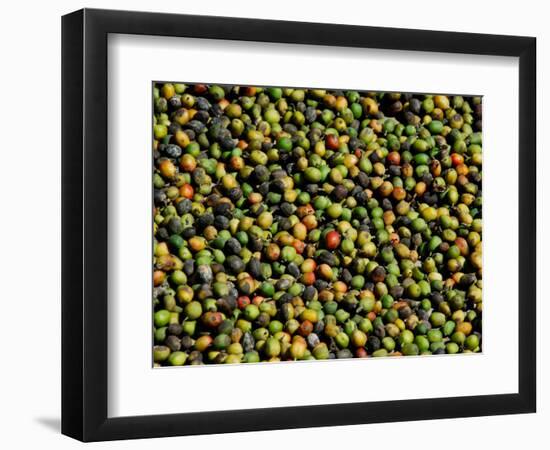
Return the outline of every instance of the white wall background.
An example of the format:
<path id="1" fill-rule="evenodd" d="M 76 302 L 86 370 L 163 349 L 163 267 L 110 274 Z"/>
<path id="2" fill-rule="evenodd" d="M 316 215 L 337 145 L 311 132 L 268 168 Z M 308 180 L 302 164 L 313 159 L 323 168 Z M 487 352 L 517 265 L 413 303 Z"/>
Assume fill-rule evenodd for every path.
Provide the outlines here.
<path id="1" fill-rule="evenodd" d="M 543 2 L 525 0 L 521 3 L 506 1 L 497 3 L 464 0 L 453 7 L 440 1 L 413 3 L 403 0 L 381 3 L 325 0 L 264 2 L 243 0 L 196 2 L 166 0 L 157 4 L 140 0 L 123 0 L 75 2 L 63 1 L 45 2 L 21 1 L 4 3 L 0 14 L 1 84 L 0 130 L 2 138 L 0 188 L 1 201 L 0 296 L 2 303 L 0 334 L 0 446 L 9 449 L 43 448 L 72 449 L 84 446 L 59 434 L 60 402 L 60 31 L 60 15 L 82 7 L 147 10 L 166 12 L 249 17 L 508 34 L 529 35 L 538 37 L 538 192 L 539 232 L 538 275 L 540 280 L 550 268 L 543 255 L 550 247 L 550 241 L 543 231 L 544 223 L 548 224 L 549 205 L 542 204 L 549 194 L 550 182 L 543 179 L 543 168 L 550 163 L 550 156 L 542 152 L 545 118 L 543 111 L 550 101 L 550 31 L 547 26 L 548 13 Z M 94 448 L 130 449 L 166 445 L 190 448 L 259 449 L 306 446 L 319 449 L 350 445 L 377 448 L 389 447 L 462 449 L 467 448 L 516 448 L 547 441 L 546 428 L 550 420 L 550 390 L 544 382 L 550 376 L 550 357 L 543 341 L 543 326 L 550 311 L 539 281 L 538 413 L 529 415 L 355 426 L 270 432 L 263 432 L 93 444 Z"/>

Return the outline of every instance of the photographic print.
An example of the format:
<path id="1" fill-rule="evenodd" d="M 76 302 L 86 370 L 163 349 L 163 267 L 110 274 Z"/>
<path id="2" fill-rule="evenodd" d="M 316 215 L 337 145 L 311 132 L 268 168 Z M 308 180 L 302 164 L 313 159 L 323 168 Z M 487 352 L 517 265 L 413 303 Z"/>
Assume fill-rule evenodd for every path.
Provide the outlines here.
<path id="1" fill-rule="evenodd" d="M 152 84 L 153 258 L 152 360 L 155 367 L 325 360 L 349 358 L 398 357 L 477 353 L 482 352 L 482 97 L 442 94 L 192 83 L 168 81 Z"/>

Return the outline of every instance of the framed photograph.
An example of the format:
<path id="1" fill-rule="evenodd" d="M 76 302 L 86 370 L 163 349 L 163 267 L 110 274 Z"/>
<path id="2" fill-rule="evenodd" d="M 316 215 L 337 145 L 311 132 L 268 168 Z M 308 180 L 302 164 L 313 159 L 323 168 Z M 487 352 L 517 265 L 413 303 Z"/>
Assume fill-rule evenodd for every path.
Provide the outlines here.
<path id="1" fill-rule="evenodd" d="M 83 441 L 93 441 L 536 412 L 535 285 L 536 261 L 535 38 L 341 25 L 84 9 L 62 17 L 62 258 L 62 433 Z"/>

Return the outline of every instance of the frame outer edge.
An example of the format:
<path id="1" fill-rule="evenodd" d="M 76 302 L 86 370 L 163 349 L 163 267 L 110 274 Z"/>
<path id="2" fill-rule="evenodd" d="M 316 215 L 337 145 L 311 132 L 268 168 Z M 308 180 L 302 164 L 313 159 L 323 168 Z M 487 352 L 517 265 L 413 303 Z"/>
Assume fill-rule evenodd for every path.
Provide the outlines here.
<path id="1" fill-rule="evenodd" d="M 83 38 L 84 28 L 82 11 L 78 11 L 62 17 L 62 176 L 62 400 L 61 430 L 63 434 L 78 439 L 82 439 L 84 430 L 83 417 L 85 406 L 83 400 L 83 329 L 84 325 L 83 306 L 83 248 L 82 243 L 83 233 L 83 211 L 82 207 L 83 181 L 82 175 L 83 165 L 83 71 Z"/>
<path id="2" fill-rule="evenodd" d="M 519 66 L 519 82 L 520 90 L 519 113 L 520 118 L 519 129 L 519 185 L 524 194 L 519 199 L 520 234 L 519 247 L 519 288 L 518 297 L 520 302 L 519 327 L 519 350 L 519 390 L 526 412 L 536 412 L 537 373 L 536 362 L 536 314 L 537 304 L 536 262 L 537 242 L 536 231 L 537 226 L 536 207 L 537 195 L 536 180 L 537 176 L 536 167 L 537 153 L 536 142 L 536 38 L 529 38 L 520 55 Z"/>

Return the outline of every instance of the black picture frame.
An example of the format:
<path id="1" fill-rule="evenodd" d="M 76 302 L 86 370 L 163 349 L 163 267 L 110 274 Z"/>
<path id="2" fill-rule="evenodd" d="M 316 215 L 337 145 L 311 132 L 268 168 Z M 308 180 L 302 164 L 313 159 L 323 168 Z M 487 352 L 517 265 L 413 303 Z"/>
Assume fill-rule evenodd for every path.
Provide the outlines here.
<path id="1" fill-rule="evenodd" d="M 536 38 L 527 37 L 447 32 L 233 18 L 84 9 L 62 17 L 62 433 L 83 441 L 91 441 L 357 424 L 536 412 L 536 406 L 536 160 Z M 201 38 L 436 52 L 511 56 L 519 58 L 519 292 L 519 392 L 512 394 L 490 395 L 290 407 L 111 418 L 107 414 L 107 354 L 108 348 L 107 325 L 107 201 L 108 197 L 107 174 L 107 38 L 110 33 Z"/>

